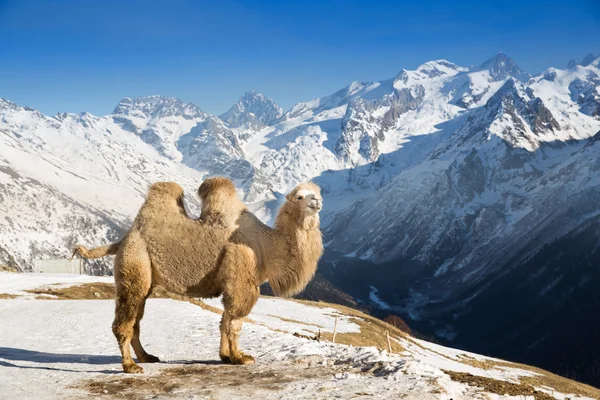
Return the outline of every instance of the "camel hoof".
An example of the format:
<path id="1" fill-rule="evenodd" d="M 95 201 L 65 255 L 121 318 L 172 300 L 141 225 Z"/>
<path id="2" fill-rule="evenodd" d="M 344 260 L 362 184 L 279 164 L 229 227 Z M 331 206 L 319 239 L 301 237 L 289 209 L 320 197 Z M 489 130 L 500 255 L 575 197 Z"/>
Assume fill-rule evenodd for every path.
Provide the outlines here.
<path id="1" fill-rule="evenodd" d="M 243 354 L 242 353 L 241 357 L 234 359 L 231 360 L 233 364 L 241 365 L 246 364 L 251 364 L 255 363 L 255 359 L 251 355 Z"/>
<path id="2" fill-rule="evenodd" d="M 224 355 L 220 355 L 220 358 L 223 363 L 227 364 L 231 364 L 232 362 L 231 358 L 228 356 Z"/>
<path id="3" fill-rule="evenodd" d="M 144 373 L 144 372 L 143 368 L 138 365 L 134 363 L 132 364 L 123 365 L 123 369 L 125 373 L 139 374 Z"/>
<path id="4" fill-rule="evenodd" d="M 159 358 L 155 356 L 150 354 L 146 354 L 145 356 L 138 358 L 138 362 L 143 363 L 155 363 L 160 362 L 160 360 Z"/>

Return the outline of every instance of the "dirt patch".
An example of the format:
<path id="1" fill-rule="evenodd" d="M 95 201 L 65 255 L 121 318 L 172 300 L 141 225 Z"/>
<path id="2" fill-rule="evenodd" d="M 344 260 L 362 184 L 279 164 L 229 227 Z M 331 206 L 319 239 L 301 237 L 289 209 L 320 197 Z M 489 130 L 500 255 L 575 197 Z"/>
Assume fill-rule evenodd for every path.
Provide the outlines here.
<path id="1" fill-rule="evenodd" d="M 47 287 L 36 289 L 24 290 L 28 293 L 36 294 L 38 299 L 74 300 L 80 300 L 97 299 L 99 300 L 114 299 L 116 295 L 115 285 L 111 283 L 91 283 L 89 284 L 85 284 L 61 288 Z"/>
<path id="2" fill-rule="evenodd" d="M 49 286 L 41 288 L 26 290 L 26 292 L 38 295 L 38 299 L 73 300 L 100 300 L 115 299 L 116 295 L 115 283 L 87 283 L 73 286 L 56 288 Z M 149 297 L 152 298 L 169 298 L 180 301 L 187 301 L 204 309 L 218 314 L 222 314 L 222 311 L 203 302 L 203 301 L 185 296 L 168 293 L 162 287 L 157 287 Z"/>
<path id="3" fill-rule="evenodd" d="M 95 379 L 83 382 L 71 388 L 81 389 L 101 398 L 112 398 L 145 399 L 158 396 L 165 397 L 184 397 L 209 396 L 224 389 L 242 395 L 250 395 L 259 392 L 271 393 L 294 381 L 322 378 L 329 373 L 323 368 L 301 368 L 297 366 L 287 365 L 279 366 L 275 368 L 262 365 L 238 366 L 221 364 L 217 365 L 190 365 L 164 369 L 156 375 L 140 376 L 122 376 L 99 380 Z"/>
<path id="4" fill-rule="evenodd" d="M 555 400 L 555 398 L 547 394 L 536 389 L 532 386 L 524 383 L 518 384 L 508 382 L 485 377 L 478 376 L 467 373 L 448 371 L 442 371 L 449 375 L 453 381 L 468 384 L 469 386 L 482 388 L 484 391 L 500 395 L 521 396 L 533 396 L 535 400 Z"/>
<path id="5" fill-rule="evenodd" d="M 0 299 L 13 299 L 19 297 L 17 296 L 12 294 L 8 294 L 0 293 Z"/>

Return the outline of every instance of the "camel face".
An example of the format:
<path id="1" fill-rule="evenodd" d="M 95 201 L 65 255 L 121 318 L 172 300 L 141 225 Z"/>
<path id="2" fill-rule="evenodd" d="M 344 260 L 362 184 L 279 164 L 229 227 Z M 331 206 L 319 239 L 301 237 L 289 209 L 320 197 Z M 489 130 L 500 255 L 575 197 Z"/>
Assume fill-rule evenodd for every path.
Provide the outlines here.
<path id="1" fill-rule="evenodd" d="M 322 208 L 323 203 L 319 192 L 314 190 L 306 189 L 300 189 L 296 194 L 296 201 L 304 204 L 301 207 L 304 211 L 306 215 L 313 215 L 318 213 Z"/>

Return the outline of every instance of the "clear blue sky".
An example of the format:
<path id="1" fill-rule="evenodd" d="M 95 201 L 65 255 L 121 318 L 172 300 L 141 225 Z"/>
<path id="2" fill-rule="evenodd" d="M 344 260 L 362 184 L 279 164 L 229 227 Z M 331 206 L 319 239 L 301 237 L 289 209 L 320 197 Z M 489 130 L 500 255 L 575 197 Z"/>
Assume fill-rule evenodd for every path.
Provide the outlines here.
<path id="1" fill-rule="evenodd" d="M 326 1 L 241 1 L 219 0 L 211 1 L 45 0 L 0 0 L 0 97 L 39 109 L 45 113 L 89 111 L 97 115 L 109 114 L 121 98 L 153 94 L 175 96 L 187 101 L 193 101 L 206 111 L 220 113 L 225 111 L 246 91 L 254 89 L 272 98 L 286 109 L 297 102 L 329 94 L 355 80 L 382 80 L 396 75 L 402 68 L 411 69 L 428 60 L 443 58 L 462 65 L 479 64 L 499 51 L 509 54 L 525 71 L 536 73 L 550 66 L 564 67 L 571 58 L 581 60 L 588 52 L 600 53 L 600 0 L 536 1 L 489 0 L 473 1 L 432 0 L 410 1 Z"/>

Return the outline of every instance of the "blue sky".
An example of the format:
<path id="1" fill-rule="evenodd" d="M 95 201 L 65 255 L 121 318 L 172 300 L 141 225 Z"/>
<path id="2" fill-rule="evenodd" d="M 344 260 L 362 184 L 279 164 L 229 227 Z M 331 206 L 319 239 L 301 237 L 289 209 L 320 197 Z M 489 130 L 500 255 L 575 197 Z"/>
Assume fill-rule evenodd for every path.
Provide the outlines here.
<path id="1" fill-rule="evenodd" d="M 258 1 L 186 1 L 0 0 L 0 97 L 39 109 L 45 113 L 89 111 L 97 115 L 109 114 L 121 98 L 155 94 L 174 96 L 197 103 L 204 111 L 223 113 L 247 90 L 257 90 L 272 98 L 286 110 L 297 102 L 329 94 L 355 80 L 367 81 L 387 79 L 397 74 L 402 68 L 411 69 L 429 60 L 443 58 L 462 65 L 479 64 L 499 51 L 509 54 L 525 71 L 534 73 L 551 66 L 564 67 L 570 59 L 581 60 L 588 52 L 600 53 L 600 0 L 541 1 L 483 0 L 479 1 L 424 0 L 418 1 Z"/>

